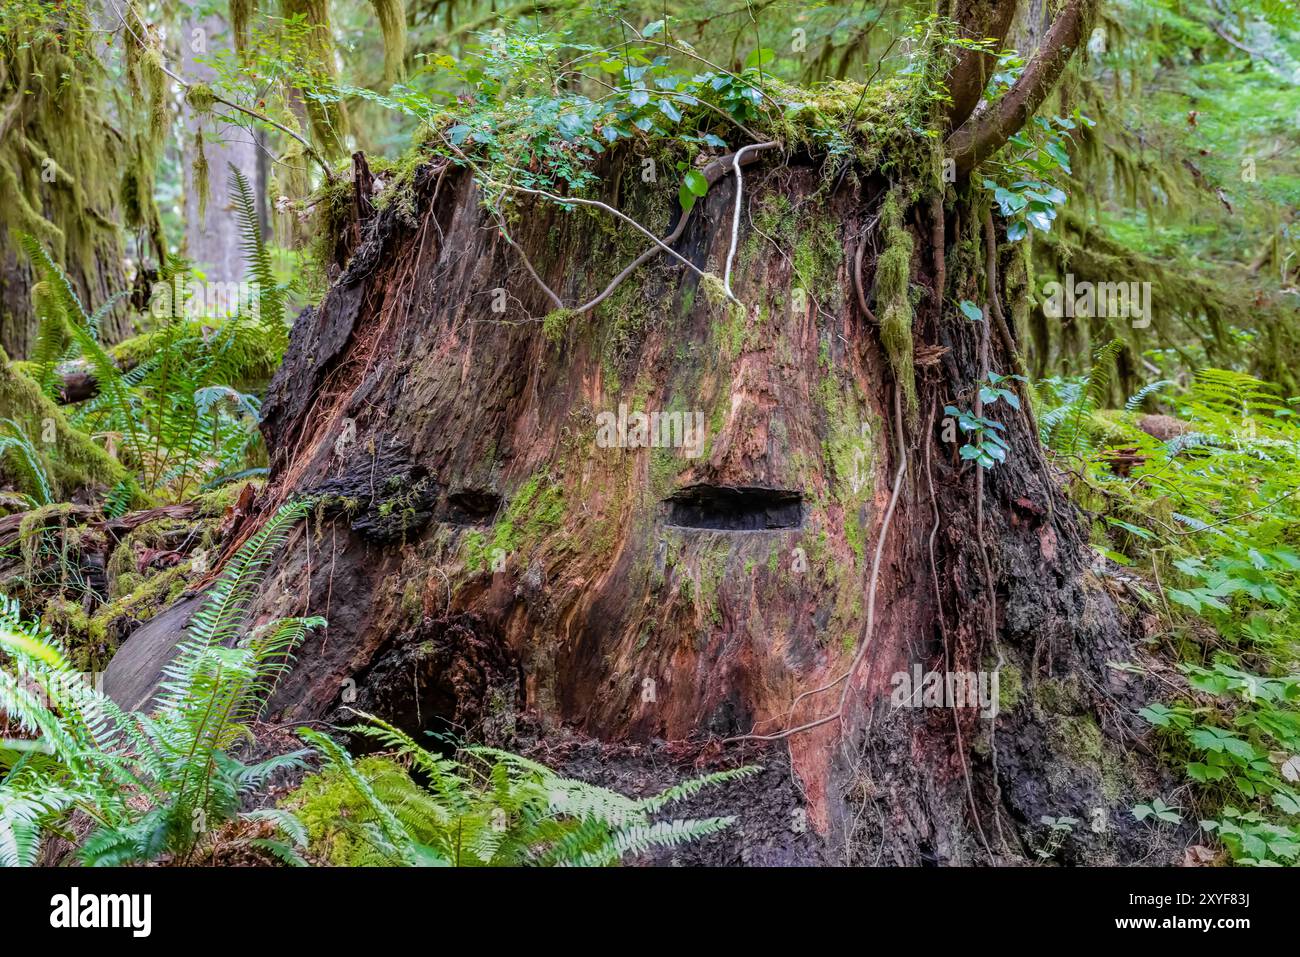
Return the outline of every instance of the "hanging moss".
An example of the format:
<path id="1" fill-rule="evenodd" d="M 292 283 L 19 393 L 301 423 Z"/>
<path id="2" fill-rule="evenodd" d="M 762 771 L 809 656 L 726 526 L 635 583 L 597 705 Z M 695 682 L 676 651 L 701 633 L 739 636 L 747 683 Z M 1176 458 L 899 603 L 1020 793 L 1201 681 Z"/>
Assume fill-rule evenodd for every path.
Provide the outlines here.
<path id="1" fill-rule="evenodd" d="M 102 106 L 115 93 L 95 53 L 96 33 L 83 8 L 64 4 L 56 10 L 46 5 L 23 5 L 29 19 L 0 17 L 0 102 L 23 108 L 10 110 L 0 142 L 0 225 L 0 259 L 19 255 L 10 244 L 15 230 L 36 236 L 58 261 L 68 264 L 71 282 L 83 297 L 92 297 L 105 288 L 119 288 L 124 256 L 117 189 L 123 163 L 122 136 L 126 111 L 111 121 Z M 13 355 L 29 356 L 38 316 L 25 312 L 0 316 L 0 345 Z M 119 337 L 125 325 L 125 310 L 117 310 L 102 326 L 107 339 Z M 26 288 L 11 288 L 5 298 L 7 303 L 27 302 Z M 20 283 L 21 271 L 11 271 Z"/>
<path id="2" fill-rule="evenodd" d="M 882 207 L 881 220 L 885 248 L 878 259 L 875 291 L 879 314 L 882 342 L 897 384 L 903 391 L 909 416 L 916 417 L 918 406 L 914 369 L 912 328 L 913 310 L 909 294 L 909 283 L 914 240 L 903 224 L 896 193 L 891 192 Z"/>
<path id="3" fill-rule="evenodd" d="M 404 58 L 406 43 L 406 15 L 403 0 L 372 0 L 382 32 L 384 51 L 384 83 L 390 84 L 403 77 L 404 70 Z"/>
<path id="4" fill-rule="evenodd" d="M 197 129 L 194 135 L 194 156 L 192 162 L 193 187 L 197 194 L 199 225 L 206 223 L 206 214 L 209 195 L 209 167 L 204 149 L 202 129 Z"/>
<path id="5" fill-rule="evenodd" d="M 202 114 L 210 112 L 217 101 L 216 96 L 210 85 L 200 82 L 195 82 L 188 87 L 185 94 L 185 101 L 195 113 Z"/>
<path id="6" fill-rule="evenodd" d="M 149 130 L 151 141 L 160 142 L 166 137 L 168 124 L 167 77 L 164 71 L 161 51 L 151 47 L 145 53 L 141 61 L 149 98 Z"/>
<path id="7" fill-rule="evenodd" d="M 229 12 L 235 47 L 238 53 L 243 54 L 247 45 L 249 34 L 249 25 L 252 15 L 257 9 L 258 5 L 257 0 L 229 0 Z"/>

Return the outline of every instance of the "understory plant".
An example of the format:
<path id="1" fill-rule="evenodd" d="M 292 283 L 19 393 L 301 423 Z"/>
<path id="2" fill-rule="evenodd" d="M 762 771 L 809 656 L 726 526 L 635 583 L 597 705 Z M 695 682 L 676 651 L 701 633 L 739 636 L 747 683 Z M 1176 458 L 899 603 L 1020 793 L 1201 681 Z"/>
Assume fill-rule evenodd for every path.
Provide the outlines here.
<path id="1" fill-rule="evenodd" d="M 349 729 L 380 744 L 385 754 L 355 760 L 328 736 L 306 728 L 298 734 L 318 747 L 325 764 L 323 772 L 308 778 L 286 804 L 301 818 L 316 852 L 335 864 L 454 866 L 608 866 L 656 849 L 671 848 L 720 832 L 734 823 L 734 818 L 659 819 L 660 811 L 700 791 L 757 773 L 757 767 L 743 767 L 692 778 L 649 797 L 638 799 L 560 775 L 543 765 L 513 753 L 485 747 L 467 747 L 451 758 L 431 752 L 395 727 L 364 713 L 368 723 Z"/>
<path id="2" fill-rule="evenodd" d="M 1168 622 L 1158 640 L 1172 652 L 1182 677 L 1171 700 L 1151 702 L 1140 714 L 1157 730 L 1170 755 L 1185 770 L 1206 839 L 1217 838 L 1237 863 L 1259 865 L 1300 864 L 1300 591 L 1300 426 L 1295 413 L 1300 397 L 1285 399 L 1276 388 L 1242 372 L 1202 368 L 1185 390 L 1159 381 L 1132 398 L 1123 413 L 1100 413 L 1096 383 L 1109 373 L 1097 367 L 1083 382 L 1057 383 L 1056 396 L 1066 398 L 1042 417 L 1046 437 L 1057 452 L 1077 462 L 1085 450 L 1075 488 L 1081 501 L 1094 512 L 1098 553 L 1120 564 L 1150 571 L 1150 586 L 1135 585 Z M 1142 405 L 1156 400 L 1169 412 L 1155 421 L 1143 420 Z M 1159 438 L 1138 425 L 1164 428 Z"/>
<path id="3" fill-rule="evenodd" d="M 258 717 L 277 678 L 290 666 L 293 651 L 309 629 L 325 625 L 321 618 L 279 618 L 243 636 L 252 603 L 271 558 L 312 503 L 303 501 L 282 507 L 234 556 L 191 621 L 148 712 L 123 710 L 72 668 L 62 647 L 36 624 L 23 619 L 17 603 L 0 596 L 0 651 L 8 658 L 0 673 L 0 720 L 11 735 L 0 740 L 0 865 L 31 865 L 37 861 L 44 838 L 52 833 L 69 835 L 74 810 L 88 830 L 79 838 L 76 856 L 85 865 L 116 865 L 161 859 L 184 862 L 223 825 L 236 820 L 267 823 L 281 835 L 251 842 L 289 861 L 306 836 L 291 815 L 276 809 L 244 810 L 243 799 L 262 788 L 275 771 L 301 766 L 308 752 L 301 750 L 248 765 L 235 756 L 236 746 L 251 737 L 247 724 Z"/>
<path id="4" fill-rule="evenodd" d="M 286 347 L 285 288 L 275 280 L 269 251 L 261 235 L 254 195 L 242 174 L 232 169 L 231 189 L 250 285 L 223 284 L 228 314 L 217 314 L 203 295 L 190 295 L 195 272 L 180 260 L 165 263 L 141 320 L 147 330 L 133 340 L 112 348 L 100 340 L 100 325 L 124 294 L 111 295 L 93 314 L 86 309 L 63 270 L 34 236 L 19 237 L 38 277 L 32 296 L 39 327 L 32 358 L 23 367 L 49 399 L 59 400 L 65 372 L 88 373 L 96 390 L 89 398 L 65 406 L 70 426 L 98 440 L 134 473 L 144 491 L 177 502 L 214 479 L 265 464 L 257 425 L 260 399 L 241 388 L 247 380 L 268 379 Z M 10 427 L 8 444 L 16 440 Z"/>

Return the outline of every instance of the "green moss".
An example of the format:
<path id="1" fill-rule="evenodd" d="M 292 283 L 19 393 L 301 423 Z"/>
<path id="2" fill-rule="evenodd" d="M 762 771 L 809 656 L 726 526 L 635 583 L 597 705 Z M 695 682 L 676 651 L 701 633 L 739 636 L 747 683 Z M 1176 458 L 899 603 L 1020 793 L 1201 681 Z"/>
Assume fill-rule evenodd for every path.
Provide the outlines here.
<path id="1" fill-rule="evenodd" d="M 678 476 L 684 465 L 677 457 L 673 449 L 664 447 L 653 447 L 650 452 L 649 469 L 649 480 L 651 495 L 657 501 L 666 498 L 672 491 Z"/>
<path id="2" fill-rule="evenodd" d="M 845 534 L 857 536 L 859 559 L 862 534 L 860 529 L 851 529 L 849 525 L 856 525 L 859 506 L 870 500 L 873 490 L 874 464 L 874 429 L 869 419 L 864 397 L 858 394 L 853 384 L 843 382 L 837 372 L 828 370 L 819 384 L 818 398 L 825 416 L 826 435 L 822 448 L 823 458 L 833 479 L 834 499 L 844 508 L 846 516 Z"/>
<path id="3" fill-rule="evenodd" d="M 837 307 L 841 292 L 837 274 L 844 256 L 839 226 L 820 203 L 795 210 L 786 195 L 774 192 L 764 195 L 758 203 L 754 216 L 755 228 L 742 251 L 742 261 L 756 262 L 767 248 L 774 244 L 789 255 L 791 267 L 790 288 L 803 290 L 805 302 L 810 297 L 829 310 Z M 785 302 L 794 301 L 793 296 L 782 295 L 777 298 L 783 309 Z"/>
<path id="4" fill-rule="evenodd" d="M 520 552 L 537 543 L 550 531 L 558 527 L 564 519 L 565 507 L 563 486 L 544 473 L 537 473 L 530 477 L 517 491 L 505 512 L 493 526 L 491 544 L 487 550 L 485 560 L 499 548 L 507 555 Z"/>
<path id="5" fill-rule="evenodd" d="M 721 316 L 712 323 L 712 339 L 724 359 L 734 359 L 740 355 L 746 340 L 747 324 L 743 309 L 726 308 Z"/>
<path id="6" fill-rule="evenodd" d="M 811 221 L 801 222 L 795 239 L 792 259 L 795 283 L 825 306 L 834 307 L 840 293 L 840 286 L 837 280 L 837 273 L 843 258 L 843 253 L 838 226 L 826 216 L 814 216 Z"/>
<path id="7" fill-rule="evenodd" d="M 1023 697 L 1023 675 L 1019 668 L 1010 664 L 1004 664 L 998 671 L 998 694 L 999 698 L 998 707 L 1000 712 L 1009 713 L 1015 709 Z"/>
<path id="8" fill-rule="evenodd" d="M 106 566 L 110 589 L 110 596 L 116 598 L 135 590 L 139 583 L 138 555 L 141 551 L 159 548 L 170 534 L 187 531 L 190 524 L 172 519 L 163 518 L 140 525 L 125 536 L 109 556 Z"/>
<path id="9" fill-rule="evenodd" d="M 486 569 L 489 563 L 489 558 L 486 538 L 480 530 L 471 530 L 465 534 L 462 540 L 462 544 L 466 569 L 471 573 L 479 573 Z"/>
<path id="10" fill-rule="evenodd" d="M 132 487 L 132 504 L 145 505 L 149 502 L 124 467 L 111 457 L 88 436 L 71 425 L 61 409 L 44 395 L 35 382 L 17 373 L 11 368 L 6 355 L 0 349 L 0 410 L 22 428 L 42 459 L 42 465 L 49 478 L 56 498 L 71 499 L 73 492 L 96 485 L 109 487 L 126 482 Z M 36 488 L 21 487 L 26 493 L 35 494 Z"/>
<path id="11" fill-rule="evenodd" d="M 247 481 L 230 482 L 211 491 L 196 495 L 192 500 L 195 506 L 195 514 L 196 518 L 213 519 L 223 517 L 227 509 L 235 505 L 245 486 L 250 483 L 260 490 L 264 483 L 260 478 Z"/>
<path id="12" fill-rule="evenodd" d="M 699 557 L 697 584 L 695 595 L 697 605 L 703 609 L 707 622 L 714 626 L 722 624 L 722 614 L 719 597 L 722 582 L 725 576 L 730 550 L 725 544 L 704 549 Z"/>
<path id="13" fill-rule="evenodd" d="M 42 625 L 63 640 L 75 669 L 83 671 L 98 671 L 107 666 L 117 648 L 118 635 L 130 629 L 118 626 L 124 619 L 138 624 L 147 621 L 179 597 L 187 585 L 188 563 L 183 563 L 148 577 L 134 573 L 124 574 L 118 580 L 120 596 L 97 609 L 93 615 L 88 615 L 79 604 L 57 596 L 47 602 L 42 615 Z"/>
<path id="14" fill-rule="evenodd" d="M 863 565 L 866 541 L 865 540 L 866 534 L 862 524 L 861 513 L 857 508 L 850 513 L 846 513 L 844 520 L 844 532 L 846 541 L 853 553 L 858 564 Z"/>
<path id="15" fill-rule="evenodd" d="M 108 349 L 109 353 L 120 369 L 128 370 L 157 355 L 164 346 L 180 339 L 180 360 L 198 362 L 206 356 L 205 339 L 209 341 L 218 335 L 223 344 L 221 356 L 223 371 L 227 372 L 232 386 L 247 391 L 268 382 L 281 362 L 280 348 L 273 337 L 255 333 L 247 322 L 236 328 L 235 335 L 220 335 L 229 328 L 232 319 L 210 318 L 180 320 L 180 329 L 164 328 L 151 330 L 124 340 Z"/>
<path id="16" fill-rule="evenodd" d="M 1051 678 L 1040 680 L 1031 686 L 1036 707 L 1046 716 L 1076 714 L 1084 712 L 1086 700 L 1077 678 L 1070 676 L 1062 678 Z"/>
<path id="17" fill-rule="evenodd" d="M 915 417 L 918 409 L 914 365 L 914 346 L 912 336 L 913 310 L 909 293 L 913 239 L 903 224 L 896 192 L 891 192 L 884 204 L 881 215 L 884 238 L 884 247 L 877 264 L 875 291 L 882 342 L 897 384 L 903 391 L 909 416 Z"/>
<path id="18" fill-rule="evenodd" d="M 713 308 L 719 308 L 731 302 L 727 295 L 725 283 L 721 278 L 712 273 L 706 273 L 700 278 L 699 289 L 704 292 L 707 303 Z"/>
<path id="19" fill-rule="evenodd" d="M 565 334 L 576 315 L 575 310 L 567 308 L 557 308 L 546 315 L 543 319 L 543 334 L 547 341 L 553 344 L 557 344 L 563 339 Z"/>

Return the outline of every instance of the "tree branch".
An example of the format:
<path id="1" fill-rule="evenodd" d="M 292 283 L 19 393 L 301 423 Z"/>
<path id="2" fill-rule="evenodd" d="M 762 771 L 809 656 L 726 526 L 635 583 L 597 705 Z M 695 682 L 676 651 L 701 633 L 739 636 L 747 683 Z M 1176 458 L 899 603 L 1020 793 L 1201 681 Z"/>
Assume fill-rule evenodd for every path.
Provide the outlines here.
<path id="1" fill-rule="evenodd" d="M 1055 85 L 1080 42 L 1093 0 L 1070 0 L 1053 23 L 1042 45 L 1011 90 L 989 108 L 975 113 L 947 138 L 945 152 L 955 161 L 956 170 L 962 177 L 995 152 L 1028 121 Z"/>
<path id="2" fill-rule="evenodd" d="M 991 53 L 968 49 L 962 51 L 947 78 L 947 84 L 952 103 L 949 113 L 949 130 L 958 128 L 970 117 L 979 102 L 988 79 L 989 67 L 996 62 L 997 52 L 1004 44 L 1018 6 L 1018 0 L 993 0 L 992 5 L 972 3 L 968 17 L 963 18 L 962 29 L 967 39 L 992 39 L 996 42 Z"/>

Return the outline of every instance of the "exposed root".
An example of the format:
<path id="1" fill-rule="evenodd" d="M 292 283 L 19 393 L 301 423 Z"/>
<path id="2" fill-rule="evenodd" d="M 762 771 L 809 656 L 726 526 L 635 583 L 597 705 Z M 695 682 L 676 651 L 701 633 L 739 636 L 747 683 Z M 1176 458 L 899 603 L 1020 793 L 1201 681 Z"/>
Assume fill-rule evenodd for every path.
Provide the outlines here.
<path id="1" fill-rule="evenodd" d="M 985 588 L 989 603 L 988 634 L 997 655 L 996 672 L 1000 673 L 1004 661 L 997 635 L 997 605 L 995 584 L 984 531 L 984 468 L 976 464 L 976 496 L 975 511 L 977 540 L 985 581 Z M 1001 796 L 997 762 L 996 718 L 994 718 L 990 739 L 994 800 L 994 822 L 999 841 L 1005 852 L 1011 854 L 1001 823 Z M 989 374 L 990 332 L 986 321 L 982 329 L 979 360 L 980 382 L 987 381 Z M 986 212 L 986 265 L 991 278 L 995 278 L 996 260 L 996 246 L 992 232 L 991 213 Z M 972 411 L 976 418 L 983 417 L 983 402 L 977 387 Z M 997 304 L 995 286 L 990 282 L 988 292 L 991 310 Z"/>
<path id="2" fill-rule="evenodd" d="M 725 264 L 723 285 L 727 298 L 736 299 L 731 289 L 732 268 L 737 248 L 743 193 L 743 179 L 741 171 L 741 162 L 746 152 L 775 146 L 774 141 L 763 144 L 750 144 L 739 149 L 731 157 L 733 170 L 736 180 L 735 198 L 730 245 Z"/>
<path id="3" fill-rule="evenodd" d="M 933 440 L 932 430 L 937 408 L 937 400 L 932 406 L 931 418 L 925 434 L 925 462 L 926 476 L 934 519 L 928 542 L 929 561 L 936 606 L 936 617 L 943 642 L 946 669 L 951 669 L 949 636 L 943 618 L 942 599 L 938 576 L 934 545 L 940 525 L 940 515 L 935 494 L 930 462 L 930 446 Z M 971 782 L 969 765 L 966 760 L 958 710 L 952 708 L 955 735 L 959 759 L 962 769 L 965 788 L 973 820 L 982 845 L 992 864 L 995 860 L 982 826 Z"/>
<path id="4" fill-rule="evenodd" d="M 661 239 L 625 213 L 595 199 L 577 199 L 570 196 L 557 196 L 543 190 L 531 190 L 524 187 L 486 181 L 503 189 L 540 196 L 555 203 L 574 203 L 602 209 L 626 222 L 651 239 L 655 244 L 633 260 L 593 299 L 572 309 L 573 315 L 580 316 L 603 303 L 635 271 L 662 251 L 674 257 L 700 277 L 705 279 L 705 274 L 672 247 L 685 229 L 691 213 L 682 212 L 671 232 Z M 719 157 L 702 170 L 710 188 L 730 172 L 736 172 L 736 214 L 732 222 L 732 244 L 727 256 L 727 276 L 723 283 L 729 299 L 737 298 L 731 292 L 731 267 L 736 255 L 737 234 L 740 229 L 740 167 L 754 161 L 746 158 L 746 151 L 770 150 L 781 145 L 772 140 L 766 143 L 751 143 L 729 156 Z M 502 229 L 508 242 L 519 251 L 529 274 L 558 310 L 565 308 L 563 300 L 538 275 L 521 247 Z M 471 163 L 465 153 L 455 150 L 467 163 Z"/>
<path id="5" fill-rule="evenodd" d="M 616 208 L 598 200 L 574 197 L 562 197 L 543 190 L 496 182 L 484 176 L 484 182 L 503 190 L 541 197 L 562 205 L 585 205 L 600 209 L 627 223 L 650 239 L 655 245 L 640 256 L 614 278 L 602 293 L 589 302 L 573 309 L 575 316 L 592 310 L 617 289 L 620 284 L 638 267 L 659 252 L 666 252 L 703 279 L 707 278 L 705 273 L 671 247 L 684 229 L 689 214 L 683 210 L 677 226 L 668 236 L 660 239 L 634 219 Z M 710 163 L 703 172 L 710 187 L 730 170 L 737 174 L 737 199 L 733 224 L 731 248 L 727 259 L 725 289 L 728 299 L 736 300 L 729 287 L 730 271 L 736 248 L 741 196 L 740 167 L 747 151 L 757 151 L 778 147 L 777 141 L 747 145 L 728 157 L 722 157 Z M 541 278 L 524 256 L 525 264 L 531 276 L 559 309 L 565 308 L 560 298 Z M 452 149 L 478 172 L 483 175 L 462 151 L 448 143 Z M 507 235 L 508 242 L 519 248 Z"/>
<path id="6" fill-rule="evenodd" d="M 854 259 L 853 276 L 854 288 L 859 309 L 870 323 L 875 326 L 879 326 L 879 321 L 868 305 L 862 278 L 862 267 L 867 240 L 865 235 L 857 248 Z"/>

